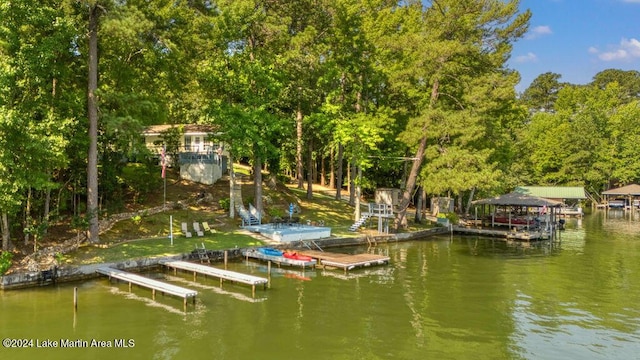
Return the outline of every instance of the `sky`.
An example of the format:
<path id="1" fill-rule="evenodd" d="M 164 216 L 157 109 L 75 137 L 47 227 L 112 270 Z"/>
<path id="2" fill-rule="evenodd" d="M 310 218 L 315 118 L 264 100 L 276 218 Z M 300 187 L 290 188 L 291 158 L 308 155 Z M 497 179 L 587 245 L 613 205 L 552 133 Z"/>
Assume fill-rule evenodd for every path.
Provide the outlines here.
<path id="1" fill-rule="evenodd" d="M 606 69 L 636 70 L 640 72 L 640 0 L 520 0 L 521 11 L 531 10 L 532 14 L 528 33 L 514 44 L 508 67 L 518 71 L 521 76 L 521 82 L 515 87 L 518 92 L 524 91 L 536 77 L 547 72 L 561 74 L 560 81 L 575 84 L 588 84 L 597 73 Z"/>

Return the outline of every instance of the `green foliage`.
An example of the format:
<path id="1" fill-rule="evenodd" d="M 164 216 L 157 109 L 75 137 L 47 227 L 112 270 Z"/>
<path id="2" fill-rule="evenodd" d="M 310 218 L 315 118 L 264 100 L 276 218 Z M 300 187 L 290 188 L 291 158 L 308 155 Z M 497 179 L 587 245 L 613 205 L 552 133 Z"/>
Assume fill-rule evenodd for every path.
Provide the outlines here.
<path id="1" fill-rule="evenodd" d="M 230 210 L 230 198 L 223 198 L 219 200 L 219 204 L 221 208 L 227 212 Z"/>
<path id="2" fill-rule="evenodd" d="M 11 252 L 5 251 L 0 251 L 0 276 L 2 275 L 11 267 L 12 263 L 13 254 Z"/>

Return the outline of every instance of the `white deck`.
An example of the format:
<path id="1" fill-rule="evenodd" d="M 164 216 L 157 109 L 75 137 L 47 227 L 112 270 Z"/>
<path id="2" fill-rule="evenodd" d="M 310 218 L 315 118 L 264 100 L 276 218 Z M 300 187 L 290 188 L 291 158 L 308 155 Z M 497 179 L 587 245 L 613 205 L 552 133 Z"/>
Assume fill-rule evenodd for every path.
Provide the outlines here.
<path id="1" fill-rule="evenodd" d="M 161 261 L 160 263 L 168 267 L 181 270 L 190 271 L 201 274 L 218 278 L 225 280 L 237 282 L 255 286 L 255 285 L 268 283 L 268 279 L 251 275 L 239 273 L 227 270 L 215 268 L 214 267 L 198 264 L 182 261 Z"/>
<path id="2" fill-rule="evenodd" d="M 276 241 L 283 242 L 288 242 L 326 238 L 331 237 L 331 228 L 327 227 L 314 226 L 298 224 L 286 225 L 288 224 L 264 224 L 260 225 L 245 226 L 244 228 L 249 231 L 257 233 Z"/>
<path id="3" fill-rule="evenodd" d="M 197 295 L 197 291 L 181 287 L 167 283 L 120 270 L 113 268 L 102 267 L 97 269 L 96 272 L 114 278 L 125 281 L 131 284 L 135 284 L 140 286 L 149 288 L 155 291 L 161 291 L 161 292 L 181 297 L 185 299 L 189 297 L 194 297 Z"/>

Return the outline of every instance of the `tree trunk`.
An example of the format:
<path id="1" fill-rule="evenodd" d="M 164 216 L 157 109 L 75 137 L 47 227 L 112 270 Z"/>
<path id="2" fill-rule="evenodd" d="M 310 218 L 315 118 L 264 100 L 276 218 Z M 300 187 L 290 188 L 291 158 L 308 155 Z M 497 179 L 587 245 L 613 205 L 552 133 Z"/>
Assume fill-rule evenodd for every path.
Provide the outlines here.
<path id="1" fill-rule="evenodd" d="M 322 156 L 319 161 L 320 161 L 320 182 L 321 186 L 326 186 L 326 166 L 325 168 L 326 162 L 324 156 Z"/>
<path id="2" fill-rule="evenodd" d="M 414 219 L 415 223 L 421 223 L 422 221 L 422 216 L 423 198 L 422 194 L 423 190 L 421 186 L 419 186 L 418 189 L 417 194 L 417 198 L 415 215 Z"/>
<path id="3" fill-rule="evenodd" d="M 361 188 L 362 172 L 362 168 L 358 166 L 356 172 L 357 173 L 356 178 L 354 181 L 355 185 L 354 187 L 355 189 L 354 193 L 355 221 L 360 220 L 361 212 L 360 206 Z"/>
<path id="4" fill-rule="evenodd" d="M 31 226 L 31 206 L 32 190 L 30 186 L 27 192 L 27 197 L 25 209 L 24 228 L 27 229 Z M 25 246 L 29 244 L 30 234 L 28 231 L 24 233 L 24 244 Z"/>
<path id="5" fill-rule="evenodd" d="M 355 206 L 355 184 L 356 170 L 357 164 L 356 166 L 355 155 L 354 158 L 349 165 L 349 204 L 353 206 Z"/>
<path id="6" fill-rule="evenodd" d="M 235 201 L 236 197 L 235 190 L 236 183 L 236 179 L 233 166 L 233 158 L 230 150 L 228 159 L 229 175 L 230 194 L 229 203 L 229 216 L 231 219 L 235 219 L 235 211 L 236 205 Z"/>
<path id="7" fill-rule="evenodd" d="M 399 207 L 399 211 L 395 219 L 394 224 L 395 229 L 397 230 L 401 227 L 407 227 L 406 211 L 411 201 L 411 195 L 416 184 L 418 175 L 424 158 L 427 144 L 426 127 L 426 122 L 421 129 L 422 137 L 420 140 L 408 178 L 401 202 Z M 439 80 L 436 78 L 432 87 L 430 99 L 430 108 L 434 107 L 438 98 L 439 92 Z"/>
<path id="8" fill-rule="evenodd" d="M 344 148 L 342 144 L 338 144 L 338 152 L 336 164 L 337 165 L 336 174 L 336 197 L 335 195 L 336 200 L 341 200 L 342 196 L 341 197 L 342 188 L 343 168 L 343 164 Z"/>
<path id="9" fill-rule="evenodd" d="M 299 103 L 296 113 L 296 155 L 297 187 L 299 189 L 304 189 L 304 179 L 303 156 L 303 125 L 303 114 Z"/>
<path id="10" fill-rule="evenodd" d="M 262 213 L 263 209 L 262 200 L 262 195 L 263 191 L 262 186 L 262 164 L 261 160 L 258 156 L 254 156 L 254 189 L 255 190 L 254 199 L 255 204 L 254 205 L 258 212 Z"/>
<path id="11" fill-rule="evenodd" d="M 98 174 L 97 157 L 98 115 L 96 92 L 98 85 L 98 36 L 97 38 L 98 27 L 99 7 L 96 5 L 92 5 L 89 11 L 89 43 L 88 82 L 88 109 L 89 131 L 89 144 L 87 174 L 87 215 L 89 222 L 88 236 L 90 244 L 99 242 L 98 201 Z"/>
<path id="12" fill-rule="evenodd" d="M 329 188 L 331 189 L 335 189 L 335 154 L 334 149 L 335 148 L 331 147 L 330 153 L 329 168 L 330 166 L 329 175 Z"/>
<path id="13" fill-rule="evenodd" d="M 8 251 L 10 247 L 10 236 L 9 225 L 8 216 L 6 212 L 2 212 L 1 215 L 1 227 L 0 225 L 2 232 L 2 250 Z"/>
<path id="14" fill-rule="evenodd" d="M 310 200 L 313 199 L 313 192 L 312 188 L 313 180 L 313 169 L 314 165 L 313 158 L 313 141 L 309 141 L 308 150 L 308 156 L 307 187 L 306 198 Z"/>
<path id="15" fill-rule="evenodd" d="M 427 142 L 427 137 L 423 136 L 418 147 L 407 181 L 406 187 L 403 193 L 403 196 L 399 206 L 399 211 L 394 223 L 396 230 L 402 227 L 407 227 L 406 211 L 411 201 L 411 195 L 417 181 L 417 177 L 423 160 Z"/>
<path id="16" fill-rule="evenodd" d="M 471 192 L 468 200 L 467 205 L 464 212 L 465 215 L 469 215 L 471 205 L 474 198 L 476 188 L 474 186 L 471 190 Z"/>

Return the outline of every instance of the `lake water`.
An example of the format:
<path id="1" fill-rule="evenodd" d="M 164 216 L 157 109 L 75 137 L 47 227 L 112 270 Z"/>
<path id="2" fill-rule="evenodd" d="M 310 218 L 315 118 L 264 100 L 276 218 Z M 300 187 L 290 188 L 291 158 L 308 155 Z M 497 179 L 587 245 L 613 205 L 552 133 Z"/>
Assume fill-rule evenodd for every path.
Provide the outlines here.
<path id="1" fill-rule="evenodd" d="M 169 272 L 148 274 L 200 292 L 195 304 L 189 303 L 185 313 L 181 299 L 168 296 L 151 300 L 151 290 L 135 287 L 130 294 L 126 284 L 110 283 L 107 279 L 0 293 L 0 338 L 31 340 L 25 348 L 0 348 L 1 359 L 65 359 L 77 357 L 103 359 L 288 359 L 297 357 L 307 359 L 625 359 L 640 358 L 640 221 L 617 213 L 598 212 L 581 220 L 572 219 L 560 236 L 561 244 L 540 244 L 529 247 L 510 245 L 501 240 L 455 236 L 432 237 L 421 241 L 387 244 L 373 248 L 345 248 L 336 251 L 384 253 L 392 257 L 389 265 L 352 271 L 326 270 L 298 271 L 294 268 L 273 269 L 270 289 L 259 288 L 252 299 L 250 286 L 226 284 L 221 289 L 217 280 L 200 278 L 194 282 L 190 274 Z M 255 262 L 230 263 L 229 269 L 266 277 L 266 265 Z M 73 288 L 78 286 L 79 302 L 77 313 L 73 308 Z"/>

